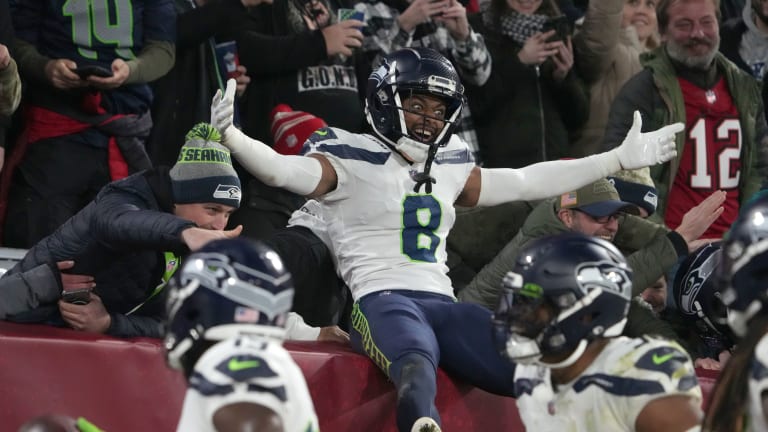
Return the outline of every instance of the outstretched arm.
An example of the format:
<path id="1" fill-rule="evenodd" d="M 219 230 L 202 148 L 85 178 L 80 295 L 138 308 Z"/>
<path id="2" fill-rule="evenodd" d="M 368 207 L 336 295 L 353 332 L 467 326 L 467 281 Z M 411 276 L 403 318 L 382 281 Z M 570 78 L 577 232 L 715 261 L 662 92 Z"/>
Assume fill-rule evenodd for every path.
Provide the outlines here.
<path id="1" fill-rule="evenodd" d="M 234 79 L 230 79 L 227 83 L 226 91 L 223 96 L 220 89 L 214 96 L 211 109 L 211 123 L 222 133 L 222 144 L 228 148 L 233 156 L 255 177 L 270 186 L 279 187 L 298 194 L 310 197 L 318 197 L 336 188 L 337 175 L 331 164 L 322 156 L 292 156 L 279 154 L 263 142 L 250 138 L 232 125 L 233 111 L 236 83 Z"/>
<path id="2" fill-rule="evenodd" d="M 546 198 L 572 191 L 622 169 L 636 169 L 665 162 L 676 156 L 675 137 L 684 127 L 683 123 L 676 123 L 648 133 L 641 133 L 642 121 L 639 112 L 635 112 L 633 124 L 621 146 L 606 152 L 578 159 L 540 162 L 520 169 L 489 169 L 475 168 L 470 175 L 464 188 L 456 203 L 463 206 L 491 206 L 513 201 L 528 201 Z"/>

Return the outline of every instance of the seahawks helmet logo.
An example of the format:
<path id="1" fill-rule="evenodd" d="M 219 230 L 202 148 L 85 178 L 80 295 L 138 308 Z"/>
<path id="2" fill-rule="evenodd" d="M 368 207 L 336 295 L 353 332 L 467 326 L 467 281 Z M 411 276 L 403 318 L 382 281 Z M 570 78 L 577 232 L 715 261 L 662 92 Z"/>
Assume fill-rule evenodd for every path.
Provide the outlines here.
<path id="1" fill-rule="evenodd" d="M 241 197 L 241 190 L 239 186 L 233 185 L 225 185 L 219 184 L 213 194 L 213 198 L 222 199 L 230 199 L 240 201 Z"/>
<path id="2" fill-rule="evenodd" d="M 599 262 L 585 263 L 579 266 L 576 271 L 576 279 L 579 283 L 580 288 L 586 293 L 596 288 L 600 288 L 606 292 L 613 292 L 629 299 L 631 292 L 631 280 L 626 266 L 620 266 L 612 262 L 603 261 Z"/>

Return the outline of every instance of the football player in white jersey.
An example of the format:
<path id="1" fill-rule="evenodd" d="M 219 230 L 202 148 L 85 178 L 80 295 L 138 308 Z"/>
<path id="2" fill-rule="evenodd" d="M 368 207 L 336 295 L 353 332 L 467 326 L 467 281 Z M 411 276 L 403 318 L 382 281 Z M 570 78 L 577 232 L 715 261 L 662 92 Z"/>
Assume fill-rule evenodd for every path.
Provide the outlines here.
<path id="1" fill-rule="evenodd" d="M 535 240 L 522 250 L 517 261 L 502 283 L 503 289 L 494 317 L 495 335 L 501 352 L 517 364 L 514 379 L 519 412 L 528 431 L 584 432 L 593 431 L 632 431 L 667 432 L 697 430 L 701 420 L 701 392 L 691 359 L 680 345 L 673 341 L 648 337 L 631 339 L 620 335 L 624 327 L 631 298 L 631 272 L 624 257 L 613 244 L 602 239 L 577 233 L 567 233 Z"/>
<path id="2" fill-rule="evenodd" d="M 211 242 L 186 259 L 177 275 L 171 280 L 168 304 L 168 322 L 165 340 L 166 356 L 169 366 L 182 370 L 188 381 L 188 388 L 177 428 L 179 432 L 245 431 L 278 432 L 319 432 L 318 420 L 302 372 L 282 345 L 286 322 L 293 299 L 293 284 L 278 255 L 262 243 L 239 238 Z"/>
<path id="3" fill-rule="evenodd" d="M 453 65 L 436 51 L 425 48 L 408 48 L 389 54 L 369 77 L 366 93 L 366 114 L 373 134 L 353 134 L 337 128 L 324 128 L 315 132 L 305 144 L 302 156 L 281 156 L 265 144 L 247 137 L 231 125 L 234 82 L 228 82 L 226 93 L 214 96 L 211 121 L 222 131 L 223 142 L 245 168 L 264 183 L 317 199 L 321 206 L 331 250 L 335 254 L 339 274 L 351 290 L 354 300 L 351 337 L 353 347 L 371 358 L 393 382 L 397 390 L 397 424 L 400 431 L 439 431 L 439 415 L 434 405 L 437 367 L 490 392 L 512 395 L 512 366 L 495 351 L 491 337 L 490 312 L 476 305 L 457 303 L 447 274 L 445 239 L 455 220 L 455 206 L 490 206 L 510 201 L 540 199 L 570 191 L 619 170 L 637 168 L 663 162 L 675 155 L 673 138 L 683 128 L 680 123 L 642 134 L 639 114 L 624 143 L 617 150 L 581 159 L 545 162 L 520 169 L 483 169 L 476 166 L 466 143 L 453 134 L 464 102 L 463 89 Z"/>
<path id="4" fill-rule="evenodd" d="M 727 316 L 728 324 L 738 338 L 734 352 L 722 371 L 711 397 L 703 427 L 704 431 L 768 431 L 768 194 L 762 193 L 744 207 L 726 235 L 722 245 L 722 258 L 720 272 L 723 294 L 722 299 L 728 309 Z"/>

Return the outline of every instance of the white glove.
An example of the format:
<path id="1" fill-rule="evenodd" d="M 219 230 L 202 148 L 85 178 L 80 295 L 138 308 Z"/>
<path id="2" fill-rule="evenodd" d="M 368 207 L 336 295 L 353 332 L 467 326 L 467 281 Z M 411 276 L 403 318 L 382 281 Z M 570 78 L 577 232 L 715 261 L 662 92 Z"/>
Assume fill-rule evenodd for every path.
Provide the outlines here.
<path id="1" fill-rule="evenodd" d="M 226 89 L 223 95 L 220 88 L 213 97 L 211 105 L 211 116 L 210 123 L 224 136 L 227 129 L 233 125 L 234 108 L 236 88 L 236 81 L 233 79 L 228 79 Z"/>
<path id="2" fill-rule="evenodd" d="M 635 110 L 633 124 L 621 145 L 614 150 L 622 169 L 637 169 L 666 162 L 677 156 L 675 135 L 684 130 L 684 124 L 680 122 L 665 126 L 657 130 L 641 134 L 642 120 L 640 112 Z"/>

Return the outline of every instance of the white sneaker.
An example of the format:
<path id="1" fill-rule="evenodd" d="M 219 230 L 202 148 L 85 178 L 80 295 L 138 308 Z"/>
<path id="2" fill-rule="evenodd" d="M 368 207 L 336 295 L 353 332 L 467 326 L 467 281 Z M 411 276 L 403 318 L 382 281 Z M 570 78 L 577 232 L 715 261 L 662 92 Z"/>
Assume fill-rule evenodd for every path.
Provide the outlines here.
<path id="1" fill-rule="evenodd" d="M 441 432 L 440 426 L 432 418 L 426 417 L 422 417 L 417 419 L 412 428 L 410 432 Z"/>

